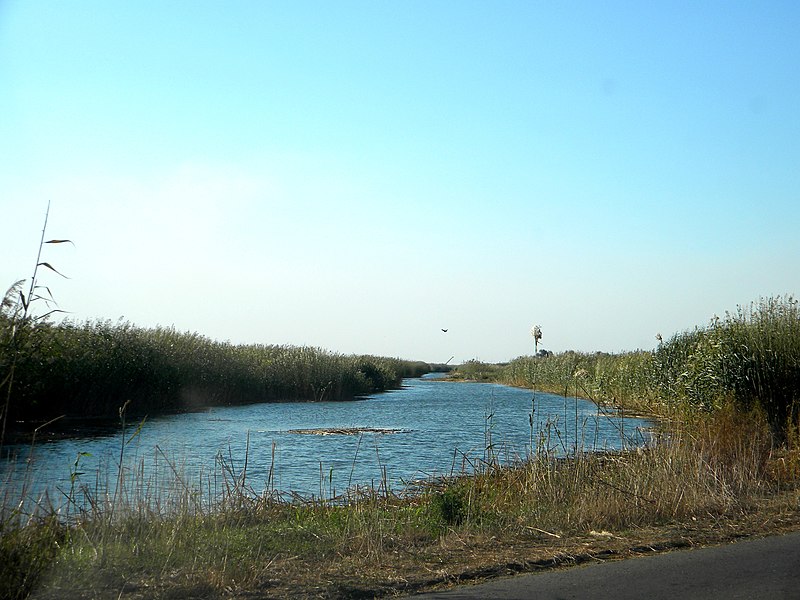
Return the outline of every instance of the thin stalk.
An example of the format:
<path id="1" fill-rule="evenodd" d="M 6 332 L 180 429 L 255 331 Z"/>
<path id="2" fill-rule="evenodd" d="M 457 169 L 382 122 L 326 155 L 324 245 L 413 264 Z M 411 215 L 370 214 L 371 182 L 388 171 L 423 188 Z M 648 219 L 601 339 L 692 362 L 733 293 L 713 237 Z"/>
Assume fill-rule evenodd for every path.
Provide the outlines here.
<path id="1" fill-rule="evenodd" d="M 12 330 L 12 360 L 6 382 L 7 386 L 6 390 L 5 399 L 2 416 L 2 425 L 0 429 L 0 448 L 2 448 L 4 444 L 7 418 L 9 410 L 12 390 L 16 368 L 17 356 L 14 340 L 14 333 Z"/>
<path id="2" fill-rule="evenodd" d="M 41 256 L 44 243 L 46 229 L 49 216 L 50 201 L 48 201 L 45 218 L 36 260 L 28 296 L 27 301 L 23 301 L 23 321 L 27 318 L 28 310 L 35 288 L 38 271 L 38 267 L 41 263 Z"/>
<path id="3" fill-rule="evenodd" d="M 574 439 L 575 451 L 576 457 L 578 452 L 578 381 L 576 377 L 575 390 L 575 402 L 574 407 L 575 411 L 574 432 L 575 437 Z"/>
<path id="4" fill-rule="evenodd" d="M 121 491 L 123 476 L 123 469 L 124 451 L 126 444 L 125 426 L 126 424 L 126 410 L 130 400 L 127 400 L 119 410 L 119 414 L 121 421 L 121 437 L 120 452 L 117 479 L 110 514 L 110 519 L 113 518 L 113 514 L 117 504 L 118 497 Z"/>
<path id="5" fill-rule="evenodd" d="M 4 445 L 7 420 L 14 381 L 19 351 L 17 346 L 18 340 L 17 334 L 19 330 L 17 323 L 13 323 L 11 331 L 11 349 L 12 359 L 8 375 L 5 382 L 7 384 L 5 401 L 2 416 L 2 426 L 0 430 L 0 448 Z M 22 291 L 18 288 L 17 289 L 22 302 L 23 309 L 20 323 L 23 324 L 27 321 L 30 304 L 33 294 L 43 246 L 50 205 L 49 200 L 43 228 L 28 295 L 26 299 Z M 16 321 L 19 318 L 15 314 L 12 318 Z"/>
<path id="6" fill-rule="evenodd" d="M 531 456 L 533 455 L 534 447 L 534 433 L 535 411 L 536 389 L 536 369 L 534 365 L 532 380 L 532 390 L 531 407 L 531 411 L 529 419 L 530 423 L 530 439 L 529 443 Z"/>
<path id="7" fill-rule="evenodd" d="M 352 484 L 352 480 L 355 468 L 358 455 L 363 438 L 363 433 L 360 433 L 358 442 L 356 450 L 353 459 L 347 487 L 350 488 Z"/>

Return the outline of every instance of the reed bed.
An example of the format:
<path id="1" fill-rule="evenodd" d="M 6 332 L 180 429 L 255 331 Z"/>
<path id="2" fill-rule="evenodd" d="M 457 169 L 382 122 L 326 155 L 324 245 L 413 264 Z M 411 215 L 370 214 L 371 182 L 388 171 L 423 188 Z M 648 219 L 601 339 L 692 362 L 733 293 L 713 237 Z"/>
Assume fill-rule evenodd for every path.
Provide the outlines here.
<path id="1" fill-rule="evenodd" d="M 139 328 L 124 322 L 48 323 L 17 320 L 7 315 L 0 315 L 0 373 L 6 374 L 14 364 L 13 386 L 6 380 L 2 391 L 9 396 L 7 411 L 3 417 L 9 425 L 22 421 L 37 425 L 61 415 L 78 418 L 117 418 L 119 407 L 126 401 L 130 415 L 154 414 L 213 406 L 278 401 L 347 400 L 397 387 L 405 377 L 416 377 L 431 370 L 426 363 L 384 357 L 336 354 L 319 348 L 271 345 L 237 345 L 212 340 L 195 333 L 179 332 L 172 328 Z"/>
<path id="2" fill-rule="evenodd" d="M 754 409 L 763 410 L 777 443 L 783 443 L 800 418 L 800 307 L 797 300 L 790 296 L 768 298 L 713 319 L 707 327 L 676 334 L 667 340 L 661 340 L 655 351 L 636 351 L 617 354 L 566 352 L 550 356 L 519 357 L 501 368 L 483 369 L 495 381 L 568 395 L 576 394 L 603 404 L 609 404 L 642 413 L 674 418 L 678 412 L 712 411 L 732 403 L 744 412 Z"/>

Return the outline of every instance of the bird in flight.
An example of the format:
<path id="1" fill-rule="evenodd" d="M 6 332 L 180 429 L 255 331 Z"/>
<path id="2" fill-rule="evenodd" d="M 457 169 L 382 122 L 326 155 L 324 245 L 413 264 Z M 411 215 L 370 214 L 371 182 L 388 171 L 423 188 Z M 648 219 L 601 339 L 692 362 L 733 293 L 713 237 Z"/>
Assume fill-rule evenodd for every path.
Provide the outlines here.
<path id="1" fill-rule="evenodd" d="M 441 331 L 443 332 L 447 332 L 448 330 L 449 329 L 442 328 Z"/>

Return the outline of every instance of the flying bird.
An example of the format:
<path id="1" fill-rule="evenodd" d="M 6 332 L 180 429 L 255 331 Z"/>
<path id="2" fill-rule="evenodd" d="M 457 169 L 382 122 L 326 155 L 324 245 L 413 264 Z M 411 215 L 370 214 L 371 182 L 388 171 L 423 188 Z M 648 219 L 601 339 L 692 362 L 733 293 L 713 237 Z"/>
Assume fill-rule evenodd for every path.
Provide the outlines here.
<path id="1" fill-rule="evenodd" d="M 442 328 L 441 331 L 443 332 L 447 332 L 448 330 L 449 329 Z"/>

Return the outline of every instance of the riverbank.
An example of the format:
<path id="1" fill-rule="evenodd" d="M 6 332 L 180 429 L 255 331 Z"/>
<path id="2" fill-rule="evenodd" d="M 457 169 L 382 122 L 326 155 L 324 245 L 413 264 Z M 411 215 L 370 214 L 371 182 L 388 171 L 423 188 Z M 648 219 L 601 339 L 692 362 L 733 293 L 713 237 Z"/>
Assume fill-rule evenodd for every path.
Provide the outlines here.
<path id="1" fill-rule="evenodd" d="M 172 477 L 169 495 L 162 496 L 138 473 L 121 469 L 104 493 L 82 484 L 79 453 L 69 483 L 60 490 L 68 503 L 57 510 L 44 498 L 33 506 L 5 497 L 0 534 L 0 596 L 48 598 L 343 598 L 392 596 L 516 572 L 619 557 L 797 529 L 800 524 L 800 439 L 798 435 L 800 318 L 797 302 L 789 298 L 764 303 L 754 312 L 730 316 L 706 330 L 677 335 L 653 352 L 633 352 L 620 355 L 567 353 L 544 357 L 524 357 L 491 368 L 501 381 L 520 386 L 563 390 L 563 408 L 538 430 L 531 419 L 529 460 L 500 464 L 492 436 L 496 411 L 486 410 L 482 421 L 485 454 L 470 461 L 470 474 L 426 480 L 400 490 L 377 480 L 370 486 L 357 486 L 331 500 L 278 496 L 270 489 L 257 493 L 247 475 L 248 451 L 234 461 L 220 460 L 206 481 L 214 483 L 214 502 L 204 502 L 196 486 L 164 455 Z M 568 404 L 567 397 L 587 397 L 600 406 L 618 406 L 629 412 L 639 406 L 662 417 L 660 436 L 645 447 L 615 452 L 583 452 L 578 440 L 578 403 Z M 514 421 L 517 430 L 528 428 L 528 410 L 539 406 L 534 399 L 520 403 Z M 281 371 L 289 384 L 302 361 Z M 484 369 L 482 364 L 470 360 L 466 369 Z M 465 426 L 448 418 L 452 430 Z M 310 387 L 315 396 L 329 387 Z M 129 437 L 121 437 L 120 458 Z M 260 365 L 267 376 L 272 362 Z"/>
<path id="2" fill-rule="evenodd" d="M 703 515 L 663 525 L 611 531 L 593 531 L 554 536 L 544 532 L 533 531 L 528 535 L 465 535 L 455 531 L 438 540 L 435 547 L 419 548 L 393 552 L 378 564 L 355 561 L 345 564 L 317 565 L 310 574 L 300 573 L 295 565 L 286 568 L 284 578 L 276 577 L 269 586 L 250 595 L 277 599 L 348 598 L 387 598 L 448 589 L 458 586 L 477 584 L 497 578 L 566 568 L 589 563 L 614 561 L 682 549 L 718 545 L 740 540 L 800 531 L 800 512 L 795 508 L 798 501 L 797 492 L 785 492 L 779 496 L 766 498 L 751 507 L 749 512 L 729 515 Z"/>
<path id="3" fill-rule="evenodd" d="M 239 345 L 211 340 L 197 333 L 179 332 L 172 328 L 143 328 L 122 322 L 51 323 L 26 320 L 0 310 L 0 434 L 0 447 L 6 442 L 6 434 L 16 440 L 37 432 L 37 436 L 56 435 L 72 422 L 120 422 L 123 410 L 128 420 L 180 412 L 190 412 L 217 406 L 231 406 L 265 402 L 310 401 L 346 401 L 398 388 L 404 378 L 419 377 L 437 367 L 424 362 L 365 355 L 343 355 L 318 348 L 256 344 Z"/>
<path id="4" fill-rule="evenodd" d="M 739 537 L 800 528 L 799 452 L 773 449 L 765 422 L 724 411 L 670 430 L 670 442 L 634 451 L 579 455 L 567 460 L 541 452 L 534 460 L 509 467 L 486 461 L 474 475 L 420 482 L 415 488 L 393 493 L 381 486 L 351 490 L 345 501 L 280 500 L 267 493 L 255 494 L 241 471 L 223 469 L 218 475 L 223 496 L 213 507 L 198 504 L 187 482 L 177 479 L 170 510 L 157 510 L 127 494 L 119 494 L 116 504 L 98 497 L 88 510 L 49 515 L 43 510 L 15 528 L 6 514 L 0 539 L 0 579 L 4 597 L 24 597 L 24 591 L 35 591 L 37 598 L 89 597 L 96 598 L 226 597 L 337 598 L 393 596 L 513 573 L 724 541 Z M 123 490 L 147 490 L 133 481 L 124 481 Z"/>

